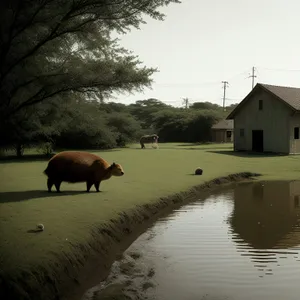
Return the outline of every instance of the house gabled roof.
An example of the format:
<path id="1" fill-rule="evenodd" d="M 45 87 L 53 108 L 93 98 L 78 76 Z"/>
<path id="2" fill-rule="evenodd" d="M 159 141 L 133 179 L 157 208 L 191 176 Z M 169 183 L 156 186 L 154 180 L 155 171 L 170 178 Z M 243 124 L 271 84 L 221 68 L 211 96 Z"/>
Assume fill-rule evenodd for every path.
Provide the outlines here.
<path id="1" fill-rule="evenodd" d="M 233 130 L 234 125 L 233 127 L 234 120 L 229 120 L 223 119 L 225 120 L 222 120 L 212 126 L 212 129 L 220 129 Z"/>
<path id="2" fill-rule="evenodd" d="M 274 96 L 288 106 L 293 110 L 296 111 L 300 111 L 300 88 L 292 87 L 280 86 L 258 83 L 255 86 L 252 90 L 226 118 L 227 120 L 232 119 L 233 119 L 237 112 L 241 111 L 240 110 L 248 100 L 258 89 L 262 89 L 268 93 L 269 93 Z"/>

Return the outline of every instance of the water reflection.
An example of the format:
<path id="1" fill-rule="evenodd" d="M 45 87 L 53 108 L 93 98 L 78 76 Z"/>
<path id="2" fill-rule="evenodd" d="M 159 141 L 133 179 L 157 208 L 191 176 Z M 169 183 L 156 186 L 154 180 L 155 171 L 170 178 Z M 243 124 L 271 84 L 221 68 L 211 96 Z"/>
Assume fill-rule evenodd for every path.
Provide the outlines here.
<path id="1" fill-rule="evenodd" d="M 88 300 L 104 299 L 103 294 L 108 288 L 123 293 L 123 299 L 139 299 L 180 300 L 184 299 L 251 300 L 263 299 L 268 300 L 298 300 L 300 292 L 299 282 L 300 274 L 300 230 L 299 226 L 300 204 L 300 181 L 284 182 L 245 183 L 230 187 L 198 200 L 175 211 L 165 218 L 160 219 L 155 225 L 137 239 L 126 251 L 122 260 L 115 263 L 107 280 L 89 291 L 83 299 Z"/>
<path id="2" fill-rule="evenodd" d="M 292 182 L 274 182 L 252 183 L 240 184 L 234 190 L 234 207 L 229 219 L 230 227 L 232 238 L 237 245 L 238 251 L 243 256 L 249 256 L 256 267 L 267 275 L 273 274 L 272 269 L 267 267 L 271 264 L 280 265 L 279 259 L 286 258 L 288 254 L 299 260 L 298 253 L 300 242 L 300 231 L 299 227 L 300 221 L 300 185 L 298 181 Z"/>

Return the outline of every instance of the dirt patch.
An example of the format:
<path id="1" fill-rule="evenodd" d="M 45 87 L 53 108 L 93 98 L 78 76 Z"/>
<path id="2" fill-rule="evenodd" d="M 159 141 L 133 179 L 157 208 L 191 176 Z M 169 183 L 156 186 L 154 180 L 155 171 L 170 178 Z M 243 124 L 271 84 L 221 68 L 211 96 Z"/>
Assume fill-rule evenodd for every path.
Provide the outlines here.
<path id="1" fill-rule="evenodd" d="M 130 253 L 130 256 L 134 259 L 136 260 L 140 258 L 141 256 L 141 254 L 140 253 L 132 252 L 134 253 Z"/>
<path id="2" fill-rule="evenodd" d="M 142 287 L 144 289 L 142 290 L 147 290 L 147 289 L 155 287 L 155 285 L 153 283 L 149 282 L 145 282 Z"/>
<path id="3" fill-rule="evenodd" d="M 124 284 L 116 283 L 118 284 L 111 284 L 102 291 L 101 292 L 97 292 L 93 294 L 93 300 L 131 300 L 131 297 L 128 295 L 126 293 Z"/>
<path id="4" fill-rule="evenodd" d="M 148 273 L 147 276 L 151 278 L 152 277 L 155 275 L 155 270 L 152 268 L 151 268 Z"/>
<path id="5" fill-rule="evenodd" d="M 88 290 L 83 296 L 81 300 L 102 299 L 112 300 L 123 299 L 138 300 L 151 299 L 153 297 L 145 296 L 145 292 L 150 289 L 154 289 L 157 285 L 149 279 L 149 274 L 154 274 L 153 268 L 149 268 L 148 264 L 140 260 L 137 260 L 132 257 L 132 253 L 128 252 L 125 252 L 121 260 L 116 261 L 112 264 L 110 272 L 105 281 L 104 281 Z"/>
<path id="6" fill-rule="evenodd" d="M 110 222 L 104 226 L 92 230 L 91 234 L 90 243 L 83 245 L 74 245 L 74 255 L 70 258 L 63 254 L 57 255 L 57 261 L 52 265 L 46 268 L 37 266 L 32 269 L 22 273 L 18 278 L 12 278 L 7 274 L 0 273 L 0 297 L 4 299 L 35 300 L 69 299 L 75 300 L 80 299 L 86 290 L 96 285 L 107 277 L 109 271 L 114 261 L 121 258 L 123 253 L 139 235 L 146 231 L 157 219 L 167 214 L 183 205 L 195 200 L 199 193 L 203 194 L 210 193 L 212 188 L 216 188 L 222 185 L 252 179 L 260 174 L 245 172 L 218 178 L 192 188 L 188 191 L 162 198 L 153 203 L 140 206 L 126 212 L 120 213 L 118 219 L 110 220 Z M 107 292 L 116 293 L 112 296 L 106 295 L 103 299 L 117 299 L 118 295 L 122 294 L 126 283 L 120 283 L 119 285 L 111 287 Z M 128 263 L 123 266 L 124 276 L 134 268 L 134 264 Z M 130 259 L 135 260 L 139 258 L 138 254 L 133 254 Z M 127 294 L 125 299 L 132 299 L 131 295 Z M 148 278 L 154 276 L 150 270 Z M 144 288 L 151 288 L 147 284 Z"/>

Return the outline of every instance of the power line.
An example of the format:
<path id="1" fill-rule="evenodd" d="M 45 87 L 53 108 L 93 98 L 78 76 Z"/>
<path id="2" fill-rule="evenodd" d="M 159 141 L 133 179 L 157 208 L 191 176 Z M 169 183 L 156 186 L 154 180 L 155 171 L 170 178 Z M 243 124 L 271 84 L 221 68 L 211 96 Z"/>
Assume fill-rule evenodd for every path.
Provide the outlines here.
<path id="1" fill-rule="evenodd" d="M 210 81 L 212 82 L 208 82 L 196 83 L 198 82 L 192 83 L 158 83 L 154 82 L 153 85 L 162 88 L 174 88 L 179 87 L 177 88 L 188 87 L 197 87 L 210 86 L 219 84 L 219 81 Z M 269 71 L 288 72 L 300 72 L 300 69 L 293 69 L 295 70 L 289 69 L 285 69 L 267 68 L 259 66 L 260 67 L 252 67 L 252 75 L 250 75 L 244 78 L 244 79 L 248 78 L 252 78 L 252 89 L 254 86 L 254 78 L 257 78 L 257 74 L 258 74 L 260 69 L 263 70 Z M 231 81 L 229 82 L 235 81 L 236 78 L 243 75 L 247 73 L 249 74 L 249 70 L 245 70 L 245 71 L 238 73 L 227 80 Z"/>
<path id="2" fill-rule="evenodd" d="M 223 110 L 225 111 L 226 110 L 225 107 L 226 91 L 226 88 L 228 84 L 228 82 L 226 81 L 222 81 L 223 85 L 224 92 L 223 97 Z"/>
<path id="3" fill-rule="evenodd" d="M 228 81 L 232 81 L 237 82 L 235 81 L 240 80 L 236 78 L 246 73 L 248 73 L 248 76 L 243 78 L 244 81 L 247 78 L 252 78 L 252 90 L 255 83 L 255 78 L 261 77 L 261 72 L 265 71 L 282 72 L 288 72 L 293 73 L 300 72 L 300 69 L 286 69 L 266 68 L 262 66 L 255 66 L 257 67 L 252 67 L 252 71 L 249 75 L 249 69 L 243 72 L 241 72 L 233 76 L 226 81 L 222 81 L 224 92 L 222 102 L 223 100 L 223 110 L 226 107 L 225 102 L 228 101 L 235 101 L 239 102 L 241 99 L 226 98 L 226 89 L 228 85 Z M 159 88 L 170 87 L 174 88 L 175 87 L 182 88 L 197 87 L 206 89 L 205 86 L 213 86 L 220 83 L 220 81 L 210 81 L 212 82 L 192 83 L 180 83 L 182 84 L 174 83 L 153 83 Z M 196 101 L 205 102 L 211 102 L 213 103 L 221 100 L 214 99 L 214 100 L 206 98 L 201 99 L 199 98 L 195 99 L 183 98 L 185 107 L 188 107 L 188 105 Z M 177 100 L 165 100 L 162 102 L 168 103 L 172 103 L 180 105 L 179 102 L 183 100 L 179 99 Z"/>
<path id="4" fill-rule="evenodd" d="M 218 85 L 219 83 L 219 81 L 211 81 L 211 82 L 193 83 L 158 83 L 154 82 L 153 84 L 157 86 L 164 87 L 169 87 L 173 86 L 177 87 L 186 86 L 194 86 L 199 87 L 203 86 Z M 236 74 L 230 78 L 229 77 L 229 81 L 233 81 L 238 77 L 244 75 L 248 73 L 248 70 L 244 70 L 246 71 L 240 72 Z"/>
<path id="5" fill-rule="evenodd" d="M 230 83 L 231 82 L 236 78 L 243 75 L 248 74 L 248 69 L 235 75 L 230 78 L 229 79 Z"/>
<path id="6" fill-rule="evenodd" d="M 285 72 L 300 72 L 300 69 L 283 69 L 269 68 L 259 67 L 259 69 L 270 71 L 274 71 Z"/>
<path id="7" fill-rule="evenodd" d="M 183 98 L 183 103 L 186 109 L 189 107 L 189 98 Z"/>
<path id="8" fill-rule="evenodd" d="M 203 83 L 156 83 L 152 84 L 161 87 L 167 87 L 165 88 L 171 87 L 173 88 L 186 86 L 187 87 L 193 87 L 193 86 L 197 87 L 208 86 L 215 85 L 219 84 L 219 81 L 215 81 L 217 82 Z"/>
<path id="9" fill-rule="evenodd" d="M 255 69 L 256 71 L 255 67 L 252 67 L 252 75 L 251 75 L 247 78 L 252 78 L 252 90 L 254 87 L 254 78 L 258 77 L 255 75 Z"/>

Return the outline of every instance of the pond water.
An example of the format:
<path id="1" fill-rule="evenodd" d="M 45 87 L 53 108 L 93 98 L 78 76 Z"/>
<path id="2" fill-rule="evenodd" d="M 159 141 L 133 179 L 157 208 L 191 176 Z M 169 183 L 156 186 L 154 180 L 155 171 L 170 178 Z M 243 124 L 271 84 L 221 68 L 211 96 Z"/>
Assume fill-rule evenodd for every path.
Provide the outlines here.
<path id="1" fill-rule="evenodd" d="M 122 260 L 114 263 L 108 279 L 88 291 L 81 299 L 126 299 L 189 300 L 250 300 L 254 299 L 273 300 L 295 300 L 300 298 L 300 181 L 290 182 L 270 182 L 242 183 L 225 189 L 204 199 L 199 199 L 192 204 L 185 206 L 159 221 L 132 244 L 124 254 Z"/>

